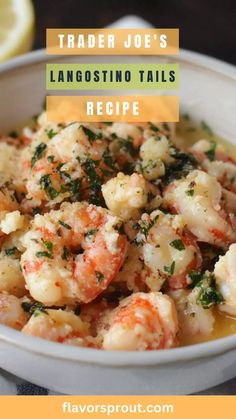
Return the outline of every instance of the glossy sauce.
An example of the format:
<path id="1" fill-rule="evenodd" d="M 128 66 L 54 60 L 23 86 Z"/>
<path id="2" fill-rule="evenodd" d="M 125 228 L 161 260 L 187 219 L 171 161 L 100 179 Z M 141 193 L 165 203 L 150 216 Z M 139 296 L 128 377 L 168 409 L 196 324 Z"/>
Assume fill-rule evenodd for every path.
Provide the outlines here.
<path id="1" fill-rule="evenodd" d="M 232 156 L 236 157 L 236 147 L 225 140 L 217 136 L 212 133 L 208 129 L 200 128 L 196 127 L 188 117 L 183 117 L 177 125 L 177 145 L 178 145 L 186 150 L 197 141 L 201 139 L 208 139 L 222 144 L 226 150 Z M 232 318 L 220 313 L 216 308 L 214 312 L 215 318 L 215 322 L 214 329 L 211 335 L 206 337 L 202 335 L 194 336 L 190 336 L 181 332 L 180 331 L 179 338 L 180 346 L 184 346 L 212 340 L 227 336 L 228 335 L 236 334 L 236 318 Z"/>
<path id="2" fill-rule="evenodd" d="M 236 146 L 232 145 L 225 140 L 211 133 L 208 129 L 204 128 L 196 127 L 192 121 L 187 117 L 183 117 L 177 125 L 177 141 L 176 145 L 187 151 L 189 147 L 197 141 L 201 139 L 207 139 L 221 143 L 230 154 L 236 158 Z M 200 335 L 190 336 L 181 332 L 178 335 L 180 346 L 185 346 L 198 343 L 209 341 L 230 335 L 236 334 L 236 319 L 231 318 L 222 314 L 216 309 L 214 309 L 215 320 L 214 329 L 211 335 L 206 336 Z M 19 133 L 24 126 L 32 126 L 32 120 L 18 127 Z"/>

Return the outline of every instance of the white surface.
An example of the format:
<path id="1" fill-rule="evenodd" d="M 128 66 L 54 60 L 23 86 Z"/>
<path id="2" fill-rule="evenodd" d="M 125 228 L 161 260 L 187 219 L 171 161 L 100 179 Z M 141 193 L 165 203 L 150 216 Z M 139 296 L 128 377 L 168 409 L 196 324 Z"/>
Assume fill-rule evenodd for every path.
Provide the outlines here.
<path id="1" fill-rule="evenodd" d="M 76 394 L 181 394 L 198 392 L 236 376 L 236 335 L 209 343 L 171 350 L 136 353 L 103 352 L 90 349 L 69 347 L 28 337 L 0 325 L 0 366 L 14 374 L 37 384 L 63 393 Z M 168 59 L 181 64 L 181 74 L 180 97 L 183 110 L 191 114 L 196 121 L 205 120 L 216 132 L 235 143 L 236 116 L 236 72 L 234 67 L 198 54 L 182 51 L 179 57 Z M 0 126 L 7 131 L 34 114 L 39 112 L 45 95 L 45 64 L 49 59 L 42 50 L 19 58 L 0 66 Z M 60 62 L 107 62 L 108 58 L 100 57 L 52 57 L 49 61 Z M 163 62 L 168 58 L 144 57 L 109 57 L 109 62 Z M 103 94 L 113 93 L 107 91 Z"/>
<path id="2" fill-rule="evenodd" d="M 152 26 L 149 22 L 138 16 L 134 15 L 128 15 L 124 17 L 123 17 L 107 26 L 113 28 L 127 29 L 136 28 L 143 28 L 143 29 L 152 27 Z"/>

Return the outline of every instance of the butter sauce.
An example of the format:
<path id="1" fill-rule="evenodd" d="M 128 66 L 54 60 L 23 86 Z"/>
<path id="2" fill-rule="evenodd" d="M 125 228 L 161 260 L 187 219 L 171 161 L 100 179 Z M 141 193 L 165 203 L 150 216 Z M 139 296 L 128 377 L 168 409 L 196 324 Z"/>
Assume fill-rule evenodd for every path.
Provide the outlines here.
<path id="1" fill-rule="evenodd" d="M 236 158 L 236 147 L 232 144 L 218 136 L 213 133 L 210 127 L 203 121 L 202 122 L 199 127 L 195 126 L 189 117 L 186 115 L 181 118 L 179 123 L 177 125 L 177 145 L 184 148 L 186 150 L 197 141 L 201 139 L 207 139 L 211 141 L 214 141 L 223 145 L 227 153 Z M 194 344 L 213 340 L 224 337 L 229 335 L 236 334 L 236 318 L 233 318 L 220 313 L 218 309 L 214 309 L 215 320 L 214 329 L 210 336 L 205 336 L 201 335 L 191 336 L 180 331 L 179 336 L 179 340 L 180 346 L 185 346 Z"/>

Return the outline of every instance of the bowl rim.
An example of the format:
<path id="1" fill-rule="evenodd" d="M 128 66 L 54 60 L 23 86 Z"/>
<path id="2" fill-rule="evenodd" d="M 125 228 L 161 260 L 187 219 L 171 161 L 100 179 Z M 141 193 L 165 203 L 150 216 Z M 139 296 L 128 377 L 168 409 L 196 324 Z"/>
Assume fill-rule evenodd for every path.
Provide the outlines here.
<path id="1" fill-rule="evenodd" d="M 45 340 L 38 337 L 30 336 L 26 335 L 21 332 L 0 324 L 0 340 L 15 347 L 16 349 L 25 350 L 30 353 L 41 355 L 52 358 L 74 362 L 80 362 L 99 365 L 117 367 L 121 366 L 142 367 L 166 364 L 171 364 L 182 361 L 192 361 L 217 356 L 224 355 L 231 351 L 236 349 L 236 335 L 232 335 L 207 342 L 176 348 L 145 351 L 110 351 L 66 345 L 55 342 Z"/>
<path id="2" fill-rule="evenodd" d="M 80 362 L 105 366 L 120 367 L 118 366 L 143 367 L 164 364 L 168 364 L 183 361 L 191 361 L 203 358 L 222 355 L 232 350 L 236 349 L 236 334 L 210 341 L 178 348 L 140 352 L 134 351 L 109 351 L 65 345 L 26 335 L 18 331 L 0 324 L 0 341 L 12 345 L 16 348 L 47 357 L 75 362 Z M 236 80 L 236 67 L 233 65 L 212 57 L 207 56 L 199 53 L 181 49 L 179 56 L 166 56 L 166 58 L 171 58 L 180 62 L 186 63 L 216 72 L 233 79 Z M 40 49 L 20 56 L 12 59 L 5 63 L 0 64 L 0 76 L 10 71 L 32 64 L 54 60 L 63 56 L 48 56 L 45 49 Z"/>
<path id="3" fill-rule="evenodd" d="M 180 62 L 184 63 L 185 62 L 189 64 L 213 71 L 232 78 L 236 81 L 236 67 L 232 64 L 210 56 L 181 48 L 178 55 L 165 55 L 158 57 L 161 59 L 166 59 Z M 0 76 L 8 71 L 13 70 L 26 66 L 30 64 L 34 64 L 42 62 L 55 61 L 56 59 L 60 59 L 69 57 L 70 56 L 56 55 L 51 55 L 47 54 L 46 49 L 38 49 L 11 59 L 6 62 L 0 63 Z M 113 58 L 118 59 L 125 56 L 116 56 L 108 56 L 108 61 Z M 132 60 L 133 58 L 138 56 L 126 56 L 124 58 Z M 142 59 L 144 58 L 148 60 L 148 56 L 140 56 Z M 90 56 L 82 55 L 83 59 Z M 96 60 L 96 56 L 93 56 L 93 59 Z"/>

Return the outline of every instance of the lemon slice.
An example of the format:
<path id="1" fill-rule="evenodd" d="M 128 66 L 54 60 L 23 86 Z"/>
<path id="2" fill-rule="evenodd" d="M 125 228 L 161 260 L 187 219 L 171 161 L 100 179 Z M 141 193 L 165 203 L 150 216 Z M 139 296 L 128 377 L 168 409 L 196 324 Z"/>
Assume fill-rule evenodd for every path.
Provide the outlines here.
<path id="1" fill-rule="evenodd" d="M 29 51 L 32 45 L 34 36 L 34 12 L 32 4 L 30 0 L 0 0 L 0 62 L 7 60 L 7 59 L 26 52 Z"/>

